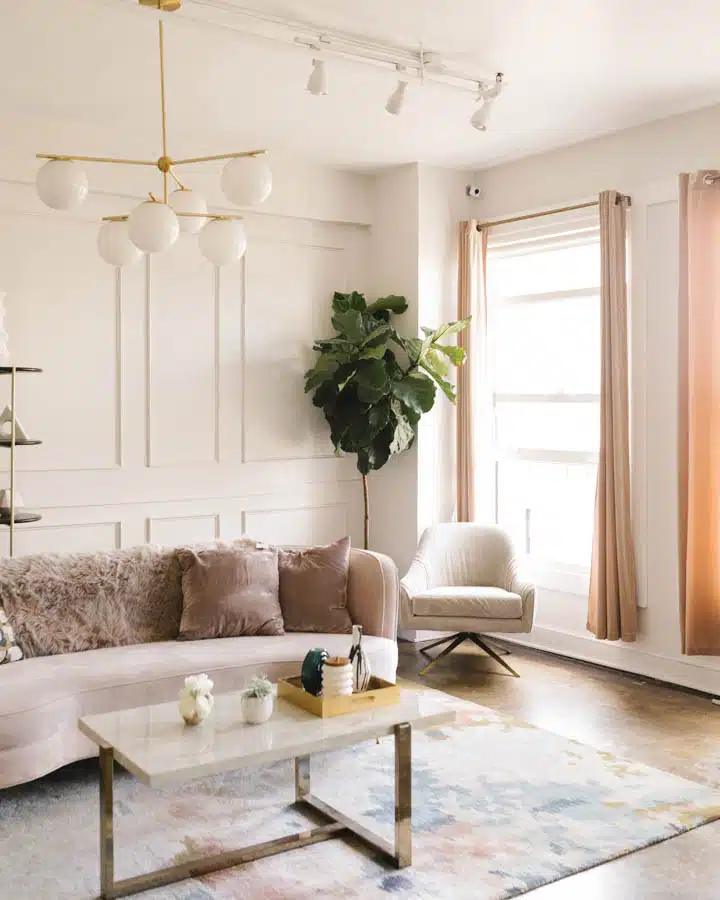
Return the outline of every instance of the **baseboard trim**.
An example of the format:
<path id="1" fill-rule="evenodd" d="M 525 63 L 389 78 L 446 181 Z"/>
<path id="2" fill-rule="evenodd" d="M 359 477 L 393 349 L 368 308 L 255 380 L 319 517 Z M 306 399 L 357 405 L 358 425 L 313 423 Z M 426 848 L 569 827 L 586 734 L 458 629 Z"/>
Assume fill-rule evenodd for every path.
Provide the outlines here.
<path id="1" fill-rule="evenodd" d="M 497 635 L 505 643 L 512 643 L 621 671 L 646 677 L 659 682 L 681 686 L 712 697 L 720 697 L 720 670 L 715 670 L 686 661 L 649 653 L 636 647 L 631 648 L 594 640 L 558 629 L 537 626 L 529 635 Z"/>

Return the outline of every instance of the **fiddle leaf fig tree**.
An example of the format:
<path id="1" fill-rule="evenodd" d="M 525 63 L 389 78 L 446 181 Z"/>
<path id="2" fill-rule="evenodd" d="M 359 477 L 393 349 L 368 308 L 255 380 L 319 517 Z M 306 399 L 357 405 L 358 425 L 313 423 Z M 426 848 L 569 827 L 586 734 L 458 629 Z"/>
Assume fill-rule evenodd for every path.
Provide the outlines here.
<path id="1" fill-rule="evenodd" d="M 312 393 L 314 405 L 322 409 L 331 432 L 331 439 L 336 451 L 355 454 L 362 478 L 365 514 L 364 542 L 367 549 L 369 542 L 369 513 L 368 474 L 383 467 L 390 458 L 410 448 L 415 441 L 421 416 L 433 408 L 438 387 L 453 404 L 456 399 L 454 387 L 448 378 L 450 367 L 463 365 L 465 349 L 443 342 L 468 326 L 469 318 L 443 325 L 436 329 L 422 328 L 423 338 L 404 338 L 393 327 L 393 317 L 407 311 L 407 302 L 403 296 L 389 295 L 368 304 L 363 294 L 335 292 L 332 305 L 332 324 L 336 333 L 334 337 L 316 341 L 312 347 L 318 354 L 314 367 L 305 373 L 305 392 Z"/>

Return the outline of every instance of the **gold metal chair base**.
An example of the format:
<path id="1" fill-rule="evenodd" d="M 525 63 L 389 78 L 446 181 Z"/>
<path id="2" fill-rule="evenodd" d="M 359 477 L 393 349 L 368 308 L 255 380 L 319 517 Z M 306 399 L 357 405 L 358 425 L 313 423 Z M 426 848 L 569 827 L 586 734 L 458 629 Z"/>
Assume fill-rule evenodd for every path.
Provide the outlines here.
<path id="1" fill-rule="evenodd" d="M 502 666 L 514 677 L 519 678 L 520 676 L 502 657 L 499 653 L 490 646 L 485 640 L 475 633 L 460 633 L 443 637 L 424 646 L 419 651 L 424 655 L 429 657 L 428 650 L 446 644 L 448 644 L 420 670 L 419 674 L 424 675 L 441 659 L 451 653 L 466 640 L 470 640 L 485 653 Z M 507 650 L 505 655 L 510 654 Z"/>
<path id="2" fill-rule="evenodd" d="M 325 824 L 285 837 L 185 862 L 149 873 L 117 881 L 114 877 L 114 845 L 113 790 L 114 757 L 112 748 L 100 747 L 100 863 L 102 900 L 127 896 L 203 875 L 334 838 L 355 836 L 387 857 L 396 868 L 408 867 L 412 863 L 411 798 L 411 724 L 405 723 L 394 727 L 395 753 L 395 841 L 388 841 L 310 793 L 310 756 L 296 757 L 295 768 L 296 808 L 303 812 L 306 808 L 328 819 Z"/>

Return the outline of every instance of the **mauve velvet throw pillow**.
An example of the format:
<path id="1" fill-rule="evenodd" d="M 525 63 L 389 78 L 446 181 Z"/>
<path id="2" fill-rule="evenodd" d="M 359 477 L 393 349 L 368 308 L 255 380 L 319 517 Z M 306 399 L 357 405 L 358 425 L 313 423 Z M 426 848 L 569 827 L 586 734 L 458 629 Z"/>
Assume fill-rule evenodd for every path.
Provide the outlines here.
<path id="1" fill-rule="evenodd" d="M 279 573 L 280 599 L 286 631 L 334 633 L 350 633 L 352 628 L 352 622 L 347 607 L 347 589 L 350 543 L 347 537 L 328 545 L 299 550 L 279 550 Z"/>
<path id="2" fill-rule="evenodd" d="M 179 637 L 183 640 L 244 636 L 284 634 L 282 611 L 279 601 L 278 550 L 268 548 L 251 548 L 246 544 L 239 546 L 219 546 L 200 549 L 184 548 L 177 552 L 182 572 L 183 606 Z"/>

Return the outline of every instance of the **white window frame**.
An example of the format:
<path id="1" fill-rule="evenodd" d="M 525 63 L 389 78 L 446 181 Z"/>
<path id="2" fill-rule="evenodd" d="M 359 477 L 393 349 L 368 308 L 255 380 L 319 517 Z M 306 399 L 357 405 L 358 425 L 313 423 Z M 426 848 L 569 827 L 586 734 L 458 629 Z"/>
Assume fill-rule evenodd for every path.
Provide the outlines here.
<path id="1" fill-rule="evenodd" d="M 532 555 L 525 546 L 515 548 L 523 575 L 539 586 L 552 590 L 587 597 L 590 585 L 590 565 L 565 563 Z M 574 465 L 598 465 L 599 452 L 500 448 L 494 439 L 493 457 L 494 493 L 494 507 L 495 521 L 499 519 L 498 466 L 502 461 L 523 460 Z M 599 297 L 600 289 L 595 287 L 506 296 L 489 297 L 488 311 L 489 345 L 492 360 L 494 349 L 492 335 L 499 305 L 530 303 L 553 300 L 562 301 L 582 297 Z M 572 393 L 527 394 L 492 391 L 491 398 L 493 419 L 495 423 L 497 402 L 540 403 L 587 403 L 599 406 L 600 393 Z M 592 228 L 586 235 L 568 234 L 566 240 L 559 234 L 550 241 L 553 249 L 595 243 L 599 240 L 598 232 Z M 490 265 L 493 257 L 500 258 L 505 255 L 501 247 L 494 251 L 490 249 L 487 259 Z M 548 244 L 542 241 L 542 245 L 528 245 L 527 253 L 548 248 Z M 508 255 L 520 255 L 515 243 Z"/>

